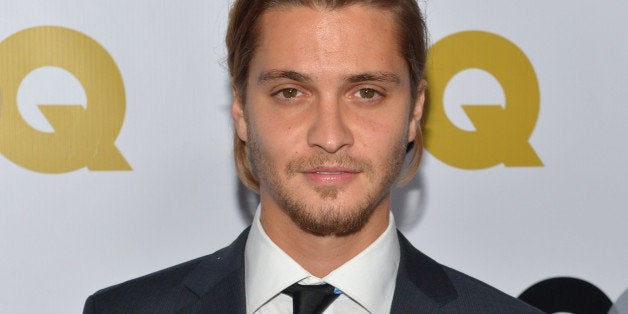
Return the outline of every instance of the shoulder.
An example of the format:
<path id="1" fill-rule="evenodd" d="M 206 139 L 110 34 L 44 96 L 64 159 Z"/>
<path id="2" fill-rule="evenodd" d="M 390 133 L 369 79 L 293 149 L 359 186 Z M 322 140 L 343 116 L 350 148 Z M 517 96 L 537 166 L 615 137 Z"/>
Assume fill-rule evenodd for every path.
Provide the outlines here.
<path id="1" fill-rule="evenodd" d="M 213 285 L 219 284 L 223 278 L 231 273 L 240 271 L 243 267 L 242 256 L 248 228 L 229 246 L 208 255 L 185 262 L 159 271 L 112 286 L 98 291 L 89 297 L 85 304 L 84 313 L 170 313 L 195 301 L 203 294 L 209 291 Z"/>
<path id="2" fill-rule="evenodd" d="M 441 265 L 447 275 L 451 280 L 457 293 L 457 297 L 451 306 L 457 308 L 467 309 L 473 312 L 484 313 L 542 313 L 541 311 L 479 280 L 454 269 Z"/>
<path id="3" fill-rule="evenodd" d="M 170 308 L 168 303 L 174 294 L 182 294 L 186 291 L 182 285 L 183 279 L 204 259 L 210 258 L 211 255 L 199 258 L 165 269 L 137 278 L 100 290 L 89 297 L 85 305 L 84 313 L 128 313 L 137 311 L 141 309 L 146 312 L 154 311 L 159 312 L 158 308 Z"/>
<path id="4" fill-rule="evenodd" d="M 431 304 L 430 308 L 421 308 L 422 312 L 435 310 L 439 312 L 508 313 L 543 313 L 538 310 L 519 300 L 479 280 L 441 264 L 435 261 L 415 248 L 411 244 L 400 232 L 399 239 L 401 250 L 401 258 L 397 280 L 396 295 L 398 299 L 398 309 L 420 309 L 416 304 L 416 300 L 423 300 L 423 304 Z"/>

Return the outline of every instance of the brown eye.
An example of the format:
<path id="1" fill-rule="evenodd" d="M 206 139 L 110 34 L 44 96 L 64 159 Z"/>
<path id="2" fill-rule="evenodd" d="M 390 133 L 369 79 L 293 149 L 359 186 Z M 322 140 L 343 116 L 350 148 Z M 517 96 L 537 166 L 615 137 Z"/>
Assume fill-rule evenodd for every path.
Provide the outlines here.
<path id="1" fill-rule="evenodd" d="M 359 90 L 359 96 L 362 98 L 366 99 L 370 99 L 374 98 L 377 94 L 378 93 L 374 90 L 369 88 L 364 88 Z"/>
<path id="2" fill-rule="evenodd" d="M 298 91 L 297 89 L 293 88 L 288 88 L 281 90 L 281 94 L 284 98 L 288 98 L 288 99 L 297 97 L 299 92 Z"/>

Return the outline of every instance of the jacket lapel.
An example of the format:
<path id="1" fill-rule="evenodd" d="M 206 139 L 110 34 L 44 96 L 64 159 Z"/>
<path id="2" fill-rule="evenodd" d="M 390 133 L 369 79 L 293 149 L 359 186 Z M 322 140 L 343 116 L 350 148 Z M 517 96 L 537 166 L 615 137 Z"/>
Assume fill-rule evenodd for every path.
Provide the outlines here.
<path id="1" fill-rule="evenodd" d="M 178 313 L 245 313 L 246 307 L 244 281 L 244 250 L 246 242 L 248 236 L 249 228 L 246 228 L 232 244 L 208 256 L 188 275 L 184 281 L 184 285 L 197 297 L 196 302 L 181 305 Z"/>
<path id="2" fill-rule="evenodd" d="M 246 306 L 244 280 L 244 250 L 249 231 L 247 227 L 231 245 L 204 258 L 200 263 L 184 280 L 184 284 L 196 297 L 195 301 L 181 305 L 178 313 L 246 313 Z M 457 297 L 457 293 L 451 281 L 440 264 L 431 259 L 413 247 L 410 243 L 402 234 L 398 232 L 401 252 L 401 256 L 392 306 L 391 313 L 415 313 L 434 312 Z"/>
<path id="3" fill-rule="evenodd" d="M 443 269 L 442 266 L 413 247 L 407 239 L 398 231 L 401 252 L 401 256 L 399 268 L 396 281 L 396 286 L 391 311 L 391 313 L 424 313 L 436 311 L 444 305 L 457 298 L 457 293 L 453 284 Z"/>

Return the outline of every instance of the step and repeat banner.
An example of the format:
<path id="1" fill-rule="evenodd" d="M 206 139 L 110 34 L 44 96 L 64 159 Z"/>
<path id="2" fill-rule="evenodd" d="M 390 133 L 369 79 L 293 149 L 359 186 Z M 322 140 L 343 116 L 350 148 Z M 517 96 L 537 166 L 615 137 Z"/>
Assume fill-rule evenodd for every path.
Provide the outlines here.
<path id="1" fill-rule="evenodd" d="M 2 0 L 0 4 L 0 313 L 80 313 L 85 298 L 98 289 L 212 252 L 230 243 L 250 221 L 258 199 L 239 184 L 232 162 L 230 111 L 231 96 L 223 43 L 230 0 L 152 1 Z M 425 124 L 426 152 L 419 174 L 406 186 L 394 191 L 394 210 L 398 226 L 417 247 L 440 262 L 460 270 L 538 306 L 562 312 L 628 313 L 628 107 L 628 89 L 624 86 L 628 65 L 628 3 L 623 0 L 527 2 L 487 0 L 421 0 L 432 40 L 428 67 L 429 103 Z"/>

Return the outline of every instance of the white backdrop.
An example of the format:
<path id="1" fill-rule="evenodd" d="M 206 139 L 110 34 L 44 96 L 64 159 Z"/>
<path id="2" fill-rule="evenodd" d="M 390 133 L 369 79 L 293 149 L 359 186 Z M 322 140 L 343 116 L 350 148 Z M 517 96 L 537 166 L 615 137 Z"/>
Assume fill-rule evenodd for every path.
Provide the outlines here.
<path id="1" fill-rule="evenodd" d="M 223 40 L 229 3 L 225 1 L 156 1 L 0 0 L 0 117 L 10 108 L 17 108 L 25 121 L 40 132 L 56 132 L 37 106 L 43 104 L 82 104 L 89 112 L 91 95 L 80 78 L 52 63 L 22 78 L 6 68 L 16 52 L 7 47 L 7 38 L 21 30 L 48 25 L 59 26 L 87 35 L 105 49 L 117 65 L 124 87 L 123 124 L 114 143 L 132 171 L 93 171 L 81 166 L 79 170 L 51 173 L 26 167 L 12 156 L 38 150 L 36 143 L 22 142 L 22 152 L 4 144 L 21 135 L 12 133 L 6 117 L 0 124 L 0 184 L 0 313 L 80 313 L 85 298 L 95 290 L 209 253 L 231 242 L 248 223 L 255 198 L 245 192 L 236 179 L 231 155 L 230 98 Z M 394 205 L 399 227 L 418 248 L 441 262 L 476 277 L 515 296 L 541 280 L 558 276 L 576 277 L 594 284 L 615 302 L 628 287 L 627 169 L 628 93 L 624 85 L 628 62 L 628 42 L 625 35 L 628 3 L 622 0 L 537 2 L 447 0 L 420 2 L 426 13 L 432 44 L 460 31 L 477 30 L 498 35 L 515 44 L 528 57 L 538 80 L 540 99 L 538 118 L 528 141 L 542 162 L 543 167 L 508 167 L 501 165 L 479 169 L 460 169 L 427 152 L 418 177 L 395 195 Z M 446 86 L 444 108 L 453 124 L 472 133 L 475 127 L 459 105 L 464 104 L 505 104 L 506 94 L 496 77 L 477 69 L 461 73 Z M 43 154 L 44 164 L 62 163 L 65 159 Z M 92 119 L 105 124 L 114 120 L 113 115 L 99 114 Z M 47 50 L 35 47 L 25 56 L 45 54 Z M 6 95 L 17 93 L 17 102 L 9 103 Z M 14 82 L 19 90 L 8 90 L 6 82 Z"/>

